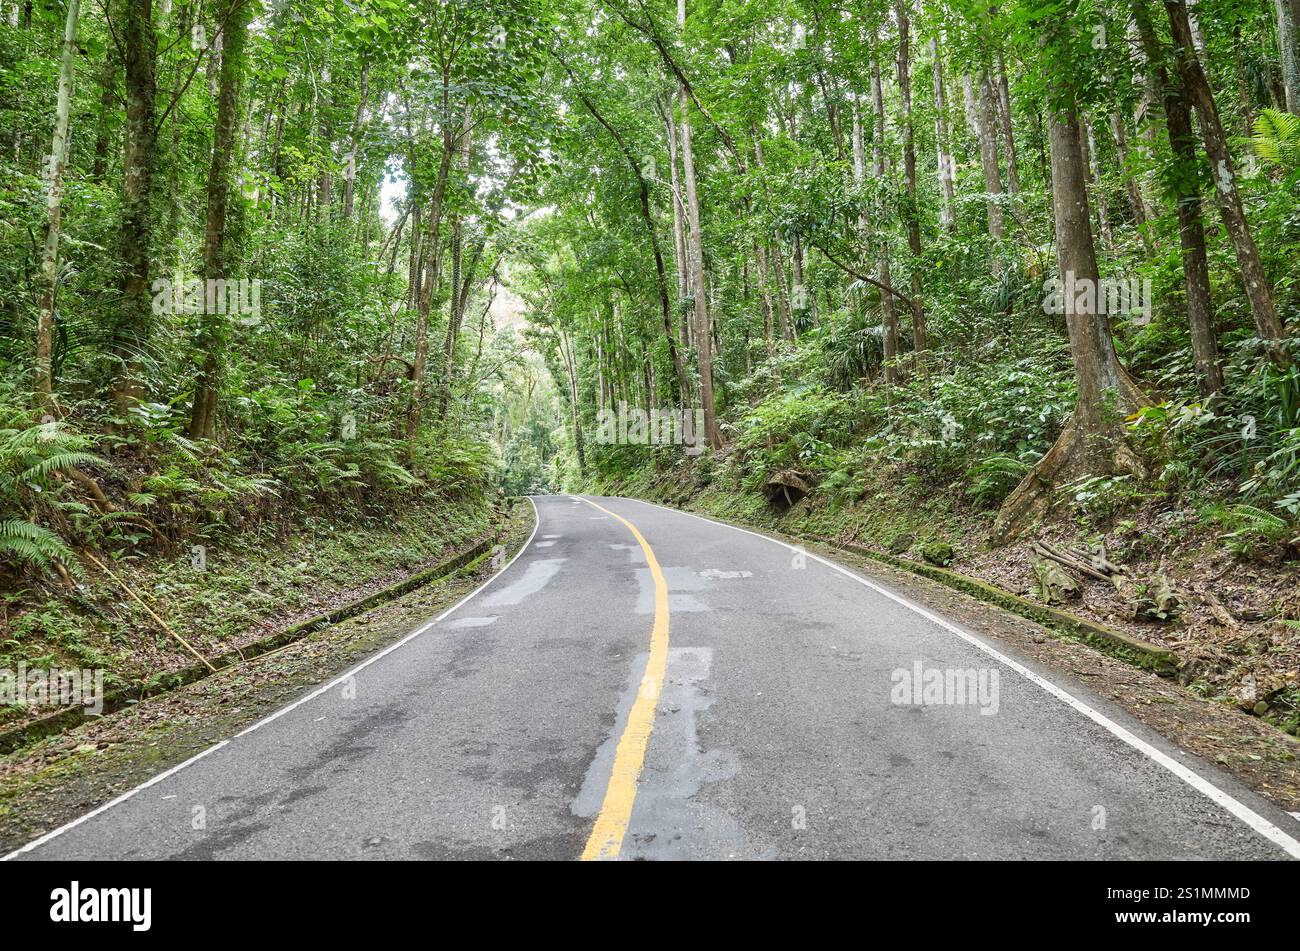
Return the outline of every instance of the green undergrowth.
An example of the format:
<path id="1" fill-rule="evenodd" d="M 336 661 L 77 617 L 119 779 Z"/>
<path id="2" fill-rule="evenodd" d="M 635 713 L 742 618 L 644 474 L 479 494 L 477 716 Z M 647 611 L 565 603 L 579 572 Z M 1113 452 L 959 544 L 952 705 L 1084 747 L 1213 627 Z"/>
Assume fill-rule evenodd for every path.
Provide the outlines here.
<path id="1" fill-rule="evenodd" d="M 749 487 L 733 465 L 683 459 L 673 466 L 660 469 L 648 466 L 622 477 L 593 483 L 592 491 L 644 498 L 667 504 L 689 507 L 704 514 L 792 534 L 804 533 L 890 547 L 901 539 L 913 541 L 917 551 L 930 542 L 975 544 L 979 531 L 991 524 L 991 516 L 953 502 L 949 494 L 898 491 L 887 486 L 863 484 L 861 496 L 853 502 L 816 490 L 784 511 L 771 506 L 761 493 Z"/>
<path id="2" fill-rule="evenodd" d="M 358 514 L 342 509 L 334 515 L 310 517 L 291 527 L 248 529 L 206 546 L 201 555 L 193 549 L 107 563 L 112 572 L 176 632 L 205 656 L 213 656 L 302 617 L 316 614 L 426 567 L 485 535 L 492 521 L 487 506 L 477 499 L 454 502 L 441 498 L 406 503 L 401 510 Z M 31 588 L 5 594 L 0 627 L 0 667 L 14 670 L 21 661 L 29 668 L 104 668 L 106 690 L 138 681 L 195 660 L 119 583 L 92 566 L 75 589 Z M 21 719 L 25 710 L 13 706 L 0 709 L 0 723 Z"/>

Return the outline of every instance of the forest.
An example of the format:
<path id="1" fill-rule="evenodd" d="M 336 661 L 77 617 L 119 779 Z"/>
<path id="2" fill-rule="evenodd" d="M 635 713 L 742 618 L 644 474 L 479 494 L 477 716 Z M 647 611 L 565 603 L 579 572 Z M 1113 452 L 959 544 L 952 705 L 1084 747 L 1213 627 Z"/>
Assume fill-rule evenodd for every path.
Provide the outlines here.
<path id="1" fill-rule="evenodd" d="M 286 595 L 248 576 L 243 560 L 344 532 L 347 552 L 382 548 L 370 567 L 392 571 L 475 531 L 498 496 L 590 491 L 671 500 L 760 525 L 785 525 L 968 571 L 1049 603 L 1077 600 L 1084 580 L 1109 585 L 1080 608 L 1185 649 L 1184 681 L 1198 691 L 1300 731 L 1300 345 L 1300 4 L 1293 0 L 676 0 L 3 0 L 0 24 L 0 658 L 105 664 L 125 679 L 157 668 L 170 642 L 112 580 L 123 575 L 203 648 L 215 650 L 264 603 L 231 608 L 214 584 L 275 602 Z M 289 588 L 323 566 L 291 558 Z"/>

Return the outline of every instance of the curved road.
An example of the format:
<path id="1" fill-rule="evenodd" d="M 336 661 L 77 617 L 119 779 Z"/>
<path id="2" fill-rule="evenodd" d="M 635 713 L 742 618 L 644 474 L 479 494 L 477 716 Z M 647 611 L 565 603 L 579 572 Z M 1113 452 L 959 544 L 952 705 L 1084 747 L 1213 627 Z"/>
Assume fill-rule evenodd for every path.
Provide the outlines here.
<path id="1" fill-rule="evenodd" d="M 246 731 L 15 854 L 24 858 L 435 858 L 892 858 L 1279 859 L 1300 856 L 1296 821 L 1163 741 L 1071 680 L 1044 670 L 845 569 L 768 538 L 630 499 L 537 497 L 538 526 L 522 553 L 489 583 L 436 621 Z"/>

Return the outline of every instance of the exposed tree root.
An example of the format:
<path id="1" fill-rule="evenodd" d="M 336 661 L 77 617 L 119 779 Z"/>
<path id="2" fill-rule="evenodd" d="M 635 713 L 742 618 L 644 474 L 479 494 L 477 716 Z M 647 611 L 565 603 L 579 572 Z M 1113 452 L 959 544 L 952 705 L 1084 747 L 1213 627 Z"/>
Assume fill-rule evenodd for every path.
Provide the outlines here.
<path id="1" fill-rule="evenodd" d="M 97 481 L 76 467 L 67 469 L 68 476 L 84 488 L 89 494 L 97 509 L 102 513 L 117 511 L 115 507 L 105 494 Z"/>
<path id="2" fill-rule="evenodd" d="M 1006 544 L 1021 535 L 1044 515 L 1050 506 L 1053 492 L 1058 486 L 1084 476 L 1128 473 L 1144 477 L 1148 471 L 1142 460 L 1124 441 L 1121 423 L 1117 423 L 1101 434 L 1089 433 L 1077 415 L 1072 415 L 1057 440 L 1002 504 L 991 533 L 991 540 L 994 545 Z"/>
<path id="3" fill-rule="evenodd" d="M 780 511 L 788 510 L 811 491 L 811 486 L 802 473 L 792 469 L 785 469 L 771 474 L 765 482 L 763 490 L 768 503 Z"/>
<path id="4" fill-rule="evenodd" d="M 1124 417 L 1151 403 L 1151 399 L 1118 362 L 1114 367 L 1118 387 L 1109 391 L 1115 398 L 1115 405 L 1106 408 L 1103 420 L 1085 421 L 1077 407 L 1053 445 L 1003 502 L 991 532 L 991 542 L 995 545 L 1005 544 L 1020 536 L 1048 510 L 1055 488 L 1083 476 L 1129 473 L 1144 478 L 1147 474 L 1146 464 L 1129 446 L 1125 438 Z"/>

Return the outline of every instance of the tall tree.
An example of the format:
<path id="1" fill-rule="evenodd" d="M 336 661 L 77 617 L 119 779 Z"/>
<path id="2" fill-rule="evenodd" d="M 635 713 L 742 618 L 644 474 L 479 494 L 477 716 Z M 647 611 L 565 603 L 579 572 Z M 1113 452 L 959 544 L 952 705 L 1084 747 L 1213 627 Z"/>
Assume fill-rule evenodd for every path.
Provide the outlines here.
<path id="1" fill-rule="evenodd" d="M 351 220 L 353 212 L 356 172 L 357 154 L 364 129 L 369 88 L 370 63 L 368 59 L 362 66 L 358 106 L 350 138 L 349 149 L 345 164 L 345 177 L 343 201 L 343 218 L 346 222 Z"/>
<path id="2" fill-rule="evenodd" d="M 126 119 L 123 170 L 121 248 L 124 271 L 120 318 L 116 332 L 115 350 L 119 365 L 113 389 L 113 402 L 117 416 L 124 417 L 128 407 L 140 397 L 143 383 L 137 353 L 150 333 L 152 304 L 150 276 L 152 225 L 151 202 L 156 138 L 157 134 L 155 108 L 156 86 L 155 76 L 156 40 L 153 23 L 152 0 L 127 0 L 123 30 L 126 100 Z"/>
<path id="3" fill-rule="evenodd" d="M 995 93 L 986 70 L 981 76 L 976 97 L 977 112 L 977 133 L 987 201 L 988 230 L 991 237 L 1000 242 L 1005 236 L 1004 215 L 1001 200 L 1003 192 L 999 166 L 995 120 L 996 112 Z"/>
<path id="4" fill-rule="evenodd" d="M 1215 195 L 1225 227 L 1233 244 L 1258 335 L 1266 352 L 1276 365 L 1286 367 L 1292 362 L 1284 339 L 1285 332 L 1274 301 L 1272 285 L 1266 274 L 1247 219 L 1236 181 L 1236 171 L 1212 91 L 1198 58 L 1185 0 L 1163 0 L 1170 23 L 1180 81 L 1197 114 L 1202 138 L 1210 162 Z"/>
<path id="5" fill-rule="evenodd" d="M 882 224 L 884 219 L 884 195 L 887 170 L 887 157 L 885 147 L 886 125 L 882 75 L 878 56 L 873 48 L 872 56 L 871 91 L 874 119 L 874 130 L 872 139 L 873 173 L 877 187 L 876 212 Z M 880 298 L 882 321 L 882 345 L 885 379 L 888 384 L 896 383 L 899 378 L 897 363 L 900 352 L 897 312 L 893 295 L 882 291 Z M 877 280 L 885 287 L 893 287 L 888 239 L 884 228 L 878 225 Z"/>
<path id="6" fill-rule="evenodd" d="M 1300 28 L 1298 28 L 1296 4 L 1291 0 L 1274 0 L 1278 41 L 1281 58 L 1283 87 L 1285 92 L 1286 110 L 1294 114 L 1300 114 Z"/>
<path id="7" fill-rule="evenodd" d="M 955 203 L 955 165 L 951 151 L 947 123 L 947 105 L 942 62 L 937 38 L 933 37 L 929 40 L 932 60 L 935 118 L 936 155 L 941 194 L 940 225 L 945 232 L 952 233 L 956 228 Z"/>
<path id="8" fill-rule="evenodd" d="M 714 392 L 712 334 L 704 275 L 704 253 L 698 187 L 690 112 L 691 98 L 684 79 L 679 78 L 679 104 L 680 108 L 679 131 L 686 191 L 689 256 L 695 320 L 694 336 L 700 381 L 700 394 L 707 440 L 714 449 L 721 448 L 723 443 L 718 423 Z M 686 0 L 678 0 L 677 13 L 678 28 L 684 35 L 686 23 Z"/>
<path id="9" fill-rule="evenodd" d="M 35 375 L 34 386 L 38 407 L 47 413 L 53 409 L 53 348 L 59 248 L 62 226 L 62 200 L 68 152 L 69 120 L 74 74 L 80 6 L 79 0 L 68 0 L 58 79 L 57 101 L 51 148 L 45 164 L 47 183 L 47 219 L 40 271 L 40 297 L 35 354 Z"/>
<path id="10" fill-rule="evenodd" d="M 1174 172 L 1170 178 L 1178 222 L 1189 327 L 1199 390 L 1202 396 L 1212 397 L 1224 389 L 1223 371 L 1219 364 L 1205 233 L 1201 212 L 1200 174 L 1190 105 L 1179 82 L 1170 77 L 1164 63 L 1163 52 L 1144 2 L 1138 2 L 1134 9 L 1134 24 L 1144 51 L 1144 62 L 1150 86 L 1162 97 L 1169 142 L 1174 161 Z"/>
<path id="11" fill-rule="evenodd" d="M 926 348 L 926 328 L 922 301 L 923 277 L 920 213 L 917 191 L 917 171 L 915 150 L 910 66 L 911 32 L 909 13 L 909 0 L 896 0 L 896 17 L 899 31 L 898 72 L 899 97 L 902 116 L 902 142 L 906 201 L 904 215 L 911 255 L 911 278 L 914 352 L 919 356 Z"/>
<path id="12" fill-rule="evenodd" d="M 223 10 L 222 27 L 217 35 L 222 37 L 219 77 L 217 119 L 213 134 L 213 146 L 207 181 L 207 209 L 203 248 L 203 278 L 208 282 L 228 281 L 232 255 L 228 240 L 228 213 L 230 208 L 232 171 L 244 62 L 243 56 L 253 4 L 250 0 L 230 0 Z M 200 365 L 195 387 L 189 431 L 191 439 L 213 439 L 215 434 L 219 388 L 221 384 L 222 356 L 229 334 L 228 322 L 213 301 L 205 299 L 199 330 L 198 345 Z"/>
<path id="13" fill-rule="evenodd" d="M 1144 470 L 1141 460 L 1129 449 L 1124 437 L 1124 416 L 1147 401 L 1119 362 L 1103 295 L 1092 230 L 1087 188 L 1088 178 L 1075 90 L 1063 76 L 1050 104 L 1048 126 L 1054 228 L 1057 248 L 1059 292 L 1065 316 L 1078 393 L 1075 407 L 1059 438 L 1004 501 L 991 532 L 998 543 L 1013 537 L 1047 509 L 1055 486 L 1081 475 Z M 1048 25 L 1043 54 L 1063 53 L 1057 24 Z M 1069 71 L 1068 53 L 1055 69 Z"/>

